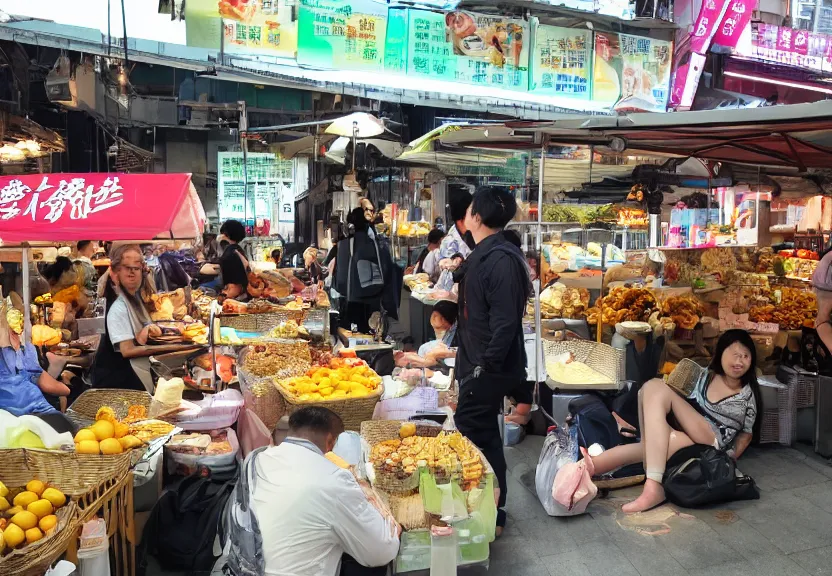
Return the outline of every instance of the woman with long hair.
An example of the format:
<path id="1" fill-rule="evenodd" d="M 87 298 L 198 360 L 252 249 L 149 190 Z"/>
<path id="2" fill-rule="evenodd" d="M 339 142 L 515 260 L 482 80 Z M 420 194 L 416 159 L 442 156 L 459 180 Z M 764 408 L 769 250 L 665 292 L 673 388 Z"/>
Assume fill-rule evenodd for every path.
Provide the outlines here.
<path id="1" fill-rule="evenodd" d="M 738 458 L 759 434 L 760 421 L 757 417 L 760 395 L 756 374 L 756 350 L 753 340 L 745 330 L 726 331 L 718 341 L 710 367 L 698 379 L 690 396 L 685 398 L 660 379 L 649 380 L 639 393 L 639 407 L 641 442 L 617 446 L 593 458 L 596 474 L 604 474 L 627 465 L 643 462 L 647 478 L 641 496 L 623 507 L 624 512 L 633 513 L 647 510 L 661 504 L 665 499 L 662 481 L 667 459 L 679 450 L 695 444 L 712 445 Z"/>

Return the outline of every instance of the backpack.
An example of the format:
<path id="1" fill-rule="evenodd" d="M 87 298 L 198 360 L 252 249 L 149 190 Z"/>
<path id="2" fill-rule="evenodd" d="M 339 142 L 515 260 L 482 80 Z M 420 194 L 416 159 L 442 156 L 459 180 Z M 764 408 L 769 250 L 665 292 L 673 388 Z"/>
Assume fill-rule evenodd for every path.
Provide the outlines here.
<path id="1" fill-rule="evenodd" d="M 679 506 L 690 508 L 733 501 L 759 499 L 760 494 L 754 481 L 750 476 L 737 476 L 735 461 L 724 451 L 718 450 L 711 446 L 696 444 L 678 451 L 669 462 L 663 478 L 663 485 L 668 501 Z"/>
<path id="2" fill-rule="evenodd" d="M 174 488 L 163 494 L 154 507 L 143 533 L 140 574 L 146 569 L 148 555 L 153 555 L 163 570 L 184 571 L 187 575 L 211 571 L 216 557 L 213 550 L 214 539 L 217 533 L 220 516 L 234 488 L 239 470 L 235 467 L 234 472 L 227 476 L 212 474 L 203 469 L 185 478 Z"/>
<path id="3" fill-rule="evenodd" d="M 268 447 L 262 447 L 253 451 L 244 461 L 238 482 L 228 500 L 220 520 L 219 538 L 222 545 L 224 558 L 221 563 L 223 574 L 230 576 L 264 576 L 265 562 L 263 555 L 262 537 L 256 517 L 251 507 L 251 496 L 254 492 L 257 480 L 255 460 Z"/>

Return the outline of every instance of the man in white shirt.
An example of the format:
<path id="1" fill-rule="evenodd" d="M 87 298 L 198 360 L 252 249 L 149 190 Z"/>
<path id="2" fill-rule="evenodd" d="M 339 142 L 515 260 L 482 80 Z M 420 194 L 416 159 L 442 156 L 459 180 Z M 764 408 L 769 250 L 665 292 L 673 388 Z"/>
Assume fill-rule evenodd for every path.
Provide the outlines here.
<path id="1" fill-rule="evenodd" d="M 304 407 L 290 416 L 288 437 L 279 445 L 265 450 L 255 461 L 257 480 L 252 496 L 252 507 L 262 535 L 265 575 L 270 576 L 321 576 L 386 574 L 386 565 L 393 561 L 398 553 L 400 528 L 392 519 L 383 514 L 370 502 L 352 473 L 335 465 L 323 455 L 331 451 L 344 428 L 340 417 L 328 409 L 317 407 Z"/>

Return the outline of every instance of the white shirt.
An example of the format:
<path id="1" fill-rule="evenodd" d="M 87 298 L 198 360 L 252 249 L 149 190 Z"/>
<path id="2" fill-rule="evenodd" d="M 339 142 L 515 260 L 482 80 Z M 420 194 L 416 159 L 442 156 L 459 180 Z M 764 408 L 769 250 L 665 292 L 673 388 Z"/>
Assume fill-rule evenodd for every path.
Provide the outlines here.
<path id="1" fill-rule="evenodd" d="M 111 343 L 117 348 L 119 343 L 130 340 L 131 342 L 135 337 L 135 335 L 128 311 L 127 305 L 123 298 L 119 297 L 114 301 L 106 315 L 106 324 Z"/>
<path id="2" fill-rule="evenodd" d="M 340 569 L 341 556 L 346 553 L 364 566 L 382 566 L 394 560 L 399 550 L 399 540 L 393 527 L 367 499 L 353 475 L 326 459 L 318 448 L 309 442 L 297 439 L 263 451 L 256 461 L 258 478 L 252 497 L 252 509 L 257 519 L 262 536 L 266 576 L 336 576 Z"/>
<path id="3" fill-rule="evenodd" d="M 433 280 L 437 279 L 440 272 L 438 264 L 439 262 L 439 255 L 440 249 L 436 248 L 428 253 L 422 264 L 421 272 L 426 273 Z"/>

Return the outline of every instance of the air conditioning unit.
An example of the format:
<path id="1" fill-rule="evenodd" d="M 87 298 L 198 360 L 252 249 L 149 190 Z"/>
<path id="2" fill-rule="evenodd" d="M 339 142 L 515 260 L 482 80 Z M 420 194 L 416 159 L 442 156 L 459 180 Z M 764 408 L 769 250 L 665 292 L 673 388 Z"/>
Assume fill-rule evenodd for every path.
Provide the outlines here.
<path id="1" fill-rule="evenodd" d="M 73 89 L 71 75 L 71 66 L 68 58 L 62 55 L 57 60 L 55 64 L 46 77 L 45 82 L 46 93 L 49 100 L 53 102 L 73 102 Z"/>

